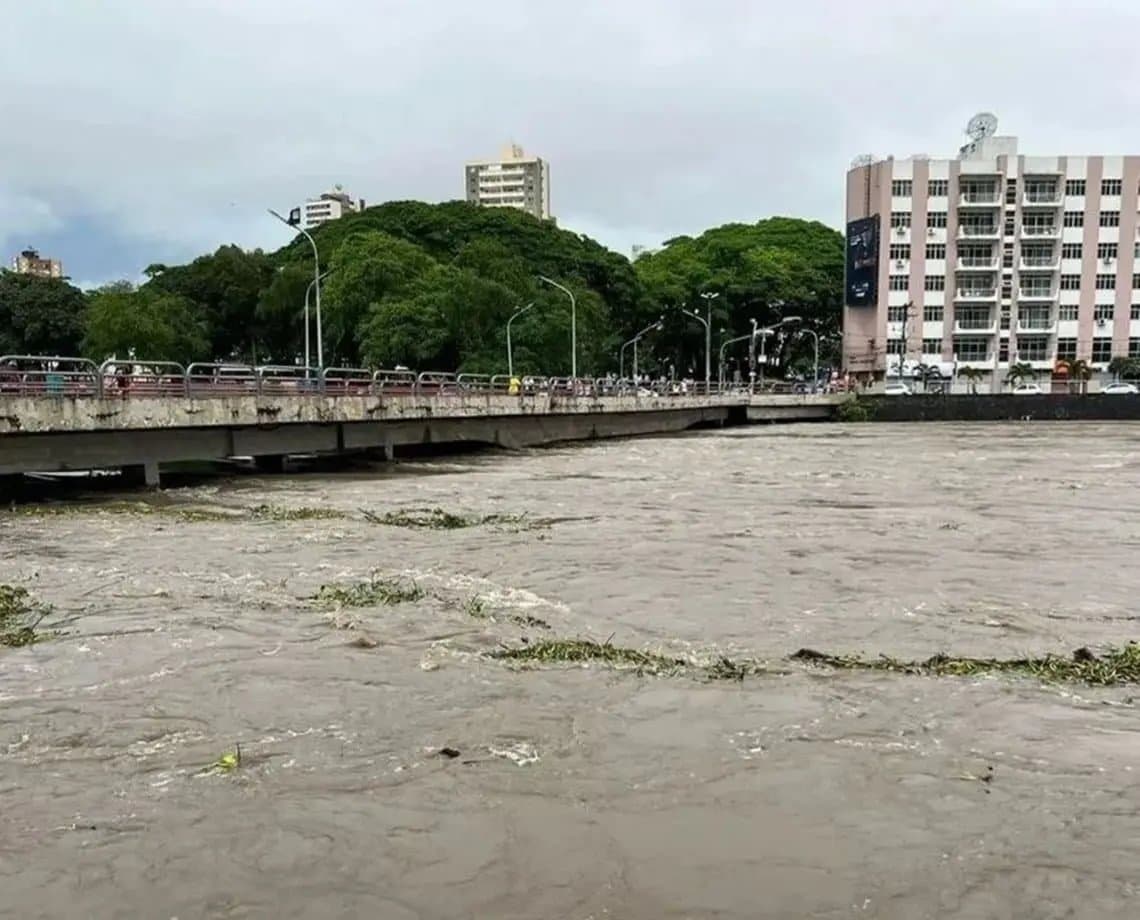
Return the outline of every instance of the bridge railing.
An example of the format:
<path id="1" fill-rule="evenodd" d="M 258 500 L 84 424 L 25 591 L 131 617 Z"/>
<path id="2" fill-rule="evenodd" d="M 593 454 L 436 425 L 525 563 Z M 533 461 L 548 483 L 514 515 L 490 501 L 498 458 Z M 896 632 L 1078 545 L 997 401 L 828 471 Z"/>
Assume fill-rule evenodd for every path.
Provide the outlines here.
<path id="1" fill-rule="evenodd" d="M 395 369 L 380 369 L 373 372 L 372 378 L 374 391 L 378 394 L 403 395 L 409 395 L 415 392 L 417 374 L 413 371 L 401 368 Z"/>
<path id="2" fill-rule="evenodd" d="M 354 395 L 355 396 L 368 395 L 374 392 L 374 373 L 366 369 L 333 367 L 324 369 L 320 376 L 320 390 L 322 394 L 330 396 Z"/>
<path id="3" fill-rule="evenodd" d="M 99 378 L 102 397 L 111 398 L 178 396 L 188 396 L 186 368 L 176 362 L 140 362 L 109 359 L 99 366 Z"/>
<path id="4" fill-rule="evenodd" d="M 186 368 L 187 394 L 192 397 L 237 396 L 256 394 L 259 390 L 260 379 L 255 368 L 249 365 L 208 363 L 192 363 Z"/>
<path id="5" fill-rule="evenodd" d="M 96 396 L 100 394 L 100 379 L 99 370 L 93 362 L 87 359 L 62 356 L 0 355 L 0 395 L 61 397 L 66 396 Z"/>

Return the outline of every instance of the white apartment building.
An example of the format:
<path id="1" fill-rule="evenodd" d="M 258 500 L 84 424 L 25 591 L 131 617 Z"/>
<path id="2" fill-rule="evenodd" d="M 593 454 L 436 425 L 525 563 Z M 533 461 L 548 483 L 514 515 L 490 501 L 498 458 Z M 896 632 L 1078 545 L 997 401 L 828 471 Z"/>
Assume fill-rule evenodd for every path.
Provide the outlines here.
<path id="1" fill-rule="evenodd" d="M 971 121 L 971 139 L 955 158 L 860 159 L 847 174 L 848 259 L 843 326 L 843 363 L 848 372 L 871 379 L 926 364 L 959 371 L 970 366 L 986 374 L 979 391 L 1000 391 L 1012 363 L 1028 363 L 1045 378 L 1064 371 L 1063 359 L 1083 359 L 1102 373 L 1115 356 L 1140 357 L 1140 237 L 1138 231 L 1140 156 L 1020 156 L 1016 137 L 995 136 L 996 119 L 985 113 Z"/>
<path id="2" fill-rule="evenodd" d="M 512 144 L 504 148 L 499 159 L 470 162 L 465 166 L 466 200 L 477 205 L 491 207 L 508 207 L 523 210 L 541 219 L 551 219 L 549 175 L 548 165 L 542 158 L 526 155 L 522 147 Z"/>
<path id="3" fill-rule="evenodd" d="M 303 227 L 308 230 L 332 220 L 337 220 L 346 214 L 363 210 L 366 202 L 362 199 L 355 203 L 340 185 L 335 185 L 333 189 L 307 201 L 299 209 L 295 209 L 294 214 L 298 213 Z"/>
<path id="4" fill-rule="evenodd" d="M 12 264 L 13 271 L 18 274 L 23 274 L 46 278 L 63 278 L 62 263 L 58 260 L 40 256 L 39 252 L 31 247 L 22 251 L 13 259 Z"/>

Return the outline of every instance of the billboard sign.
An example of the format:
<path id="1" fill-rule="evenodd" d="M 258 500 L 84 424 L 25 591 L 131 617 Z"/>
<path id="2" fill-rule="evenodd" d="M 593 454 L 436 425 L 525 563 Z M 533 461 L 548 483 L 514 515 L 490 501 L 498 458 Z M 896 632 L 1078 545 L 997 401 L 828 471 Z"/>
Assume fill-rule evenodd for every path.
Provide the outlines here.
<path id="1" fill-rule="evenodd" d="M 847 226 L 846 277 L 846 305 L 854 307 L 874 306 L 877 302 L 877 294 L 879 254 L 879 217 L 875 215 L 849 222 Z"/>

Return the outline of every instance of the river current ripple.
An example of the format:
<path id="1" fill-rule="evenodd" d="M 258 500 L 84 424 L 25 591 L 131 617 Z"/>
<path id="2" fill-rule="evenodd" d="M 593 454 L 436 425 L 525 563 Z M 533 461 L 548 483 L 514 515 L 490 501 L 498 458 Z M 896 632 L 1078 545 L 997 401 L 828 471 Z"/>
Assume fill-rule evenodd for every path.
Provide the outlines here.
<path id="1" fill-rule="evenodd" d="M 638 918 L 690 917 L 1135 918 L 1140 890 L 1140 721 L 1130 688 L 1057 687 L 1004 678 L 929 678 L 810 669 L 785 660 L 799 648 L 923 657 L 939 652 L 1003 656 L 1103 646 L 1140 638 L 1135 600 L 1140 592 L 1140 426 L 1035 423 L 1022 425 L 800 426 L 738 430 L 421 462 L 365 473 L 234 479 L 170 491 L 152 501 L 229 509 L 262 505 L 340 509 L 353 519 L 184 522 L 163 514 L 0 515 L 0 581 L 24 585 L 71 618 L 65 636 L 25 649 L 0 649 L 0 915 L 5 917 Z M 683 656 L 738 655 L 770 659 L 773 672 L 734 683 L 644 676 L 597 666 L 511 669 L 485 653 L 547 635 L 522 617 L 545 620 L 551 636 L 588 638 Z M 308 600 L 323 583 L 366 580 L 371 574 L 412 578 L 428 595 L 413 604 L 329 613 Z M 411 507 L 556 518 L 549 528 L 476 527 L 443 531 L 374 526 L 357 515 Z M 240 743 L 243 766 L 226 774 L 203 769 Z M 492 616 L 472 618 L 469 599 L 478 596 Z"/>

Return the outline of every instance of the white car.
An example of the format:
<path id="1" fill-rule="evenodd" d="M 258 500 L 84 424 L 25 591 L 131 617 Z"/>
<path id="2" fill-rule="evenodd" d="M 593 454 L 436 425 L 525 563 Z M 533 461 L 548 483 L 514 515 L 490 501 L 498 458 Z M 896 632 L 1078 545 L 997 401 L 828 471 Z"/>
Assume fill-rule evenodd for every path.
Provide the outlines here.
<path id="1" fill-rule="evenodd" d="M 1041 386 L 1035 383 L 1024 383 L 1016 385 L 1012 391 L 1014 395 L 1042 395 L 1044 391 Z"/>
<path id="2" fill-rule="evenodd" d="M 887 383 L 884 388 L 883 392 L 885 396 L 909 396 L 913 394 L 911 390 L 906 384 L 895 382 L 897 383 Z"/>
<path id="3" fill-rule="evenodd" d="M 1140 394 L 1140 389 L 1135 384 L 1119 381 L 1108 384 L 1100 391 L 1105 394 L 1114 395 L 1135 395 Z"/>

